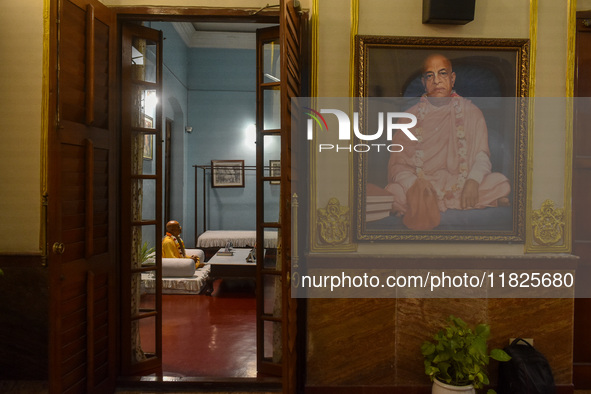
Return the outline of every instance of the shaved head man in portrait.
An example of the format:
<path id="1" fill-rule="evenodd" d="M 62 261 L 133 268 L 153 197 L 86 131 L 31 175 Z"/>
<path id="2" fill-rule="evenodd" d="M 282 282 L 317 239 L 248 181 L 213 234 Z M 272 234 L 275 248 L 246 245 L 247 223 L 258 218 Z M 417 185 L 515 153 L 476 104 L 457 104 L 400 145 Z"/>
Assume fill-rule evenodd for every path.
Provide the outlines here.
<path id="1" fill-rule="evenodd" d="M 423 64 L 421 81 L 425 91 L 418 104 L 406 111 L 417 116 L 417 125 L 411 130 L 418 140 L 409 142 L 400 131 L 393 136 L 393 143 L 404 144 L 404 151 L 391 154 L 388 166 L 388 184 L 386 189 L 394 195 L 393 212 L 402 217 L 404 225 L 413 230 L 430 230 L 439 225 L 441 213 L 449 209 L 466 210 L 509 205 L 510 182 L 503 174 L 492 172 L 488 142 L 488 132 L 483 114 L 471 101 L 460 96 L 454 90 L 456 78 L 450 59 L 440 54 L 432 54 L 426 58 Z"/>

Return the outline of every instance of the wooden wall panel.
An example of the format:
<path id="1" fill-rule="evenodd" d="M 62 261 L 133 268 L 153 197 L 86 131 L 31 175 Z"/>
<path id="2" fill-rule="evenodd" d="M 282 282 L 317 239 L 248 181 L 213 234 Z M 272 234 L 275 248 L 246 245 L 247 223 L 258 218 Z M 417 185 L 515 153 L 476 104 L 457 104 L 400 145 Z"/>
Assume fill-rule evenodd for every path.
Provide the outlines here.
<path id="1" fill-rule="evenodd" d="M 47 380 L 48 368 L 48 311 L 49 307 L 48 274 L 47 269 L 42 267 L 41 256 L 12 255 L 12 256 L 0 255 L 0 268 L 5 272 L 0 277 L 0 380 Z M 0 385 L 0 392 L 12 392 L 8 389 L 4 390 Z"/>

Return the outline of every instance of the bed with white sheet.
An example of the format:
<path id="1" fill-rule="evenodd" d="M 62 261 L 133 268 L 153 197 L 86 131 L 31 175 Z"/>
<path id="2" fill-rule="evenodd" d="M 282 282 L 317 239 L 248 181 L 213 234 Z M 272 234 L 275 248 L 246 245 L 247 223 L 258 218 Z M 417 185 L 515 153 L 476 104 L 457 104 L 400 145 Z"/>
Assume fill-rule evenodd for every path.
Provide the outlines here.
<path id="1" fill-rule="evenodd" d="M 232 243 L 233 247 L 237 248 L 254 247 L 256 242 L 256 231 L 238 230 L 208 230 L 198 236 L 197 243 L 197 248 L 218 248 L 225 247 L 229 241 Z M 264 249 L 277 248 L 277 231 L 264 231 Z"/>

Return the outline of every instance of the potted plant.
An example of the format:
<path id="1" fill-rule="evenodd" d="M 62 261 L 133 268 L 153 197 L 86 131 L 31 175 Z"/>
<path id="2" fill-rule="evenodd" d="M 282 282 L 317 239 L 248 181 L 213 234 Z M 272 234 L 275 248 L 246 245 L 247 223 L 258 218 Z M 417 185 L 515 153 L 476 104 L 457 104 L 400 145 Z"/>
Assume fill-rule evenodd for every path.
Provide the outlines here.
<path id="1" fill-rule="evenodd" d="M 501 349 L 492 349 L 489 354 L 487 342 L 490 332 L 490 327 L 486 324 L 480 324 L 473 330 L 460 318 L 451 315 L 448 319 L 448 325 L 433 336 L 434 341 L 425 341 L 421 347 L 421 352 L 424 356 L 425 372 L 430 378 L 433 383 L 432 393 L 475 393 L 475 389 L 479 389 L 489 384 L 487 368 L 490 358 L 500 361 L 508 361 L 511 357 Z M 495 390 L 488 390 L 488 394 L 495 393 Z"/>
<path id="2" fill-rule="evenodd" d="M 153 258 L 155 253 L 155 247 L 149 247 L 149 246 L 148 242 L 144 242 L 140 249 L 139 254 L 139 259 L 142 265 L 144 265 L 149 264 L 147 259 Z"/>

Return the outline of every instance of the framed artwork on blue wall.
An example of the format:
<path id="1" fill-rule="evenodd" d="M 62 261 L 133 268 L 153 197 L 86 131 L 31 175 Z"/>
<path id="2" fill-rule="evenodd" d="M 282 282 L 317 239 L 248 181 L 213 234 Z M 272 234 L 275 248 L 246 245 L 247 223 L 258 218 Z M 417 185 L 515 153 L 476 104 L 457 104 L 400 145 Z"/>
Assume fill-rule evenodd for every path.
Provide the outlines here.
<path id="1" fill-rule="evenodd" d="M 153 158 L 153 135 L 151 134 L 146 134 L 144 135 L 143 154 L 143 159 L 146 160 L 152 160 Z"/>
<path id="2" fill-rule="evenodd" d="M 211 173 L 212 187 L 244 187 L 245 184 L 244 179 L 245 179 L 244 160 L 211 160 Z"/>
<path id="3" fill-rule="evenodd" d="M 269 176 L 273 177 L 277 177 L 281 176 L 281 164 L 280 160 L 269 160 Z M 280 181 L 272 180 L 274 181 L 270 181 L 270 184 L 275 185 L 280 184 Z"/>

